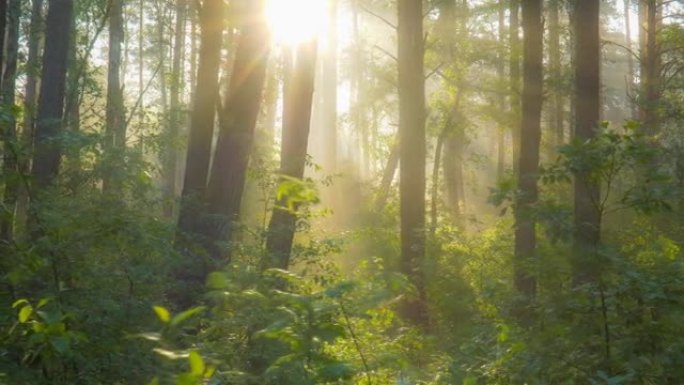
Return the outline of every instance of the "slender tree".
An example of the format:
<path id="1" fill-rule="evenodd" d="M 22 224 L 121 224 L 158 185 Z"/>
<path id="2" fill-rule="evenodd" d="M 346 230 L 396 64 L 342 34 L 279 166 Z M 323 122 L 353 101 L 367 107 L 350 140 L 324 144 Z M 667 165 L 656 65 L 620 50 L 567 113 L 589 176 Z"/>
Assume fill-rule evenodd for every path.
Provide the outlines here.
<path id="1" fill-rule="evenodd" d="M 171 68 L 169 96 L 169 110 L 167 140 L 167 144 L 164 155 L 164 186 L 166 203 L 165 206 L 165 215 L 172 218 L 174 210 L 174 203 L 176 196 L 176 183 L 178 171 L 178 143 L 180 131 L 180 127 L 183 121 L 180 101 L 181 97 L 181 80 L 183 68 L 182 49 L 185 44 L 185 23 L 187 12 L 187 7 L 186 0 L 176 0 L 176 10 Z"/>
<path id="2" fill-rule="evenodd" d="M 510 88 L 510 103 L 511 121 L 513 168 L 517 172 L 519 164 L 520 150 L 520 111 L 520 105 L 521 101 L 520 96 L 520 58 L 521 52 L 520 48 L 519 35 L 520 24 L 519 20 L 520 4 L 521 0 L 510 0 L 509 19 L 509 66 Z"/>
<path id="3" fill-rule="evenodd" d="M 418 298 L 404 303 L 402 311 L 405 317 L 413 322 L 423 325 L 427 324 L 427 315 L 425 307 L 425 287 L 422 273 L 422 267 L 425 250 L 426 135 L 425 126 L 426 113 L 425 108 L 424 59 L 423 13 L 422 0 L 398 0 L 398 75 L 399 97 L 399 143 L 400 177 L 401 264 L 401 270 L 417 288 Z"/>
<path id="4" fill-rule="evenodd" d="M 121 80 L 122 48 L 124 41 L 123 6 L 123 0 L 112 0 L 110 4 L 109 17 L 109 33 L 107 85 L 106 130 L 108 155 L 111 162 L 110 169 L 106 174 L 103 183 L 103 190 L 108 193 L 118 191 L 121 183 L 120 178 L 116 175 L 120 166 L 120 162 L 123 158 L 122 152 L 125 147 L 126 134 L 124 105 L 122 84 Z"/>
<path id="5" fill-rule="evenodd" d="M 283 121 L 280 174 L 287 178 L 282 181 L 293 180 L 302 181 L 306 160 L 313 97 L 317 50 L 317 40 L 313 40 L 300 44 L 295 55 L 292 70 L 286 76 L 286 82 L 284 92 Z M 263 267 L 274 267 L 285 269 L 289 268 L 297 220 L 297 205 L 290 206 L 287 201 L 290 197 L 284 196 L 277 200 L 269 224 L 266 245 L 268 255 Z"/>
<path id="6" fill-rule="evenodd" d="M 73 16 L 73 0 L 50 0 L 46 23 L 46 37 L 43 61 L 35 138 L 35 152 L 32 167 L 32 175 L 35 189 L 39 191 L 51 184 L 57 176 L 59 169 L 61 150 L 55 139 L 60 132 L 63 113 L 69 41 L 70 41 L 71 20 Z"/>
<path id="7" fill-rule="evenodd" d="M 10 114 L 4 123 L 3 132 L 4 149 L 3 164 L 3 173 L 6 178 L 3 203 L 5 211 L 0 219 L 0 239 L 10 242 L 13 238 L 14 213 L 19 189 L 18 174 L 19 150 L 16 129 L 16 118 L 14 114 Z M 10 0 L 9 4 L 6 37 L 6 59 L 4 71 L 2 75 L 2 90 L 1 94 L 2 102 L 5 106 L 15 106 L 15 101 L 18 47 L 19 39 L 21 4 L 20 0 Z"/>
<path id="8" fill-rule="evenodd" d="M 640 109 L 639 116 L 644 128 L 643 132 L 648 135 L 657 135 L 660 130 L 660 120 L 658 114 L 658 107 L 660 103 L 661 91 L 662 56 L 658 36 L 662 20 L 662 0 L 639 0 L 640 40 L 640 90 L 639 105 Z"/>
<path id="9" fill-rule="evenodd" d="M 578 142 L 585 142 L 595 136 L 600 116 L 600 61 L 599 2 L 589 1 L 576 1 L 575 6 L 575 50 L 576 54 L 575 79 L 576 122 L 575 137 Z M 579 172 L 575 175 L 574 188 L 574 223 L 575 227 L 574 238 L 575 255 L 574 262 L 574 280 L 576 284 L 588 282 L 593 279 L 595 262 L 592 257 L 595 249 L 600 240 L 601 216 L 599 209 L 600 190 L 598 182 L 589 177 L 588 172 Z"/>
<path id="10" fill-rule="evenodd" d="M 181 241 L 183 233 L 194 234 L 200 234 L 202 219 L 206 209 L 204 205 L 209 169 L 218 95 L 218 86 L 224 18 L 225 6 L 223 0 L 205 0 L 200 10 L 200 27 L 201 31 L 197 73 L 197 82 L 194 94 L 193 107 L 190 119 L 190 127 L 188 149 L 186 159 L 185 171 L 178 228 L 177 246 L 185 247 Z"/>
<path id="11" fill-rule="evenodd" d="M 549 59 L 550 77 L 552 81 L 551 111 L 550 120 L 552 130 L 555 134 L 552 143 L 557 146 L 564 143 L 564 128 L 562 78 L 560 39 L 560 22 L 559 18 L 560 0 L 551 0 L 549 3 Z"/>
<path id="12" fill-rule="evenodd" d="M 268 35 L 264 15 L 264 2 L 260 0 L 240 3 L 235 11 L 241 25 L 227 97 L 220 115 L 220 129 L 208 186 L 208 205 L 210 213 L 219 220 L 207 227 L 207 234 L 213 242 L 231 239 L 233 222 L 238 221 L 248 164 L 254 139 L 257 119 L 260 109 L 268 60 Z M 211 256 L 216 260 L 226 254 L 217 248 L 211 247 Z"/>
<path id="13" fill-rule="evenodd" d="M 515 272 L 515 287 L 523 295 L 529 298 L 534 296 L 536 288 L 536 280 L 531 267 L 536 250 L 536 242 L 535 221 L 533 217 L 532 210 L 538 198 L 538 188 L 537 183 L 539 164 L 541 129 L 540 125 L 543 95 L 543 45 L 542 0 L 524 0 L 522 4 L 522 22 L 524 34 L 523 47 L 523 85 L 521 119 L 521 147 L 518 170 L 518 193 L 515 209 L 515 255 L 514 260 Z"/>

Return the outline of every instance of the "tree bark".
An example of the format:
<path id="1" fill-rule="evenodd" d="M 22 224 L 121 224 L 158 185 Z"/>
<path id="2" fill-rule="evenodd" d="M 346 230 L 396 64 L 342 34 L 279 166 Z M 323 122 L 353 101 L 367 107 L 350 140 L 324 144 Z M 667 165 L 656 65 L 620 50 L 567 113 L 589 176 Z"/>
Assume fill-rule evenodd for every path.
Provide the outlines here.
<path id="1" fill-rule="evenodd" d="M 230 255 L 216 246 L 216 242 L 231 239 L 233 223 L 239 219 L 240 209 L 248 165 L 254 139 L 257 119 L 260 109 L 269 54 L 268 49 L 268 35 L 263 14 L 264 1 L 249 1 L 244 4 L 237 16 L 241 22 L 240 31 L 230 83 L 220 120 L 220 129 L 208 187 L 208 200 L 209 212 L 217 219 L 207 227 L 207 234 L 212 243 L 210 247 L 211 257 L 217 261 L 224 255 Z"/>
<path id="2" fill-rule="evenodd" d="M 61 153 L 60 146 L 52 140 L 60 133 L 63 114 L 68 52 L 73 8 L 73 0 L 50 0 L 46 23 L 46 40 L 43 61 L 35 138 L 35 144 L 36 148 L 31 171 L 35 190 L 40 191 L 49 186 L 58 175 Z"/>
<path id="3" fill-rule="evenodd" d="M 520 24 L 519 19 L 520 4 L 521 0 L 510 0 L 509 29 L 509 51 L 510 101 L 512 144 L 512 161 L 514 173 L 518 173 L 521 140 L 520 113 L 520 58 L 521 52 L 520 48 L 519 35 Z"/>
<path id="4" fill-rule="evenodd" d="M 637 103 L 635 103 L 634 86 L 634 78 L 635 74 L 634 65 L 634 55 L 632 49 L 633 47 L 631 33 L 632 35 L 632 30 L 630 12 L 630 6 L 631 0 L 623 0 L 624 6 L 625 39 L 625 44 L 628 49 L 626 54 L 627 56 L 628 72 L 627 76 L 626 93 L 627 100 L 629 105 L 631 114 L 630 119 L 638 119 L 639 113 Z"/>
<path id="5" fill-rule="evenodd" d="M 587 1 L 578 1 L 575 5 L 575 40 L 576 63 L 575 72 L 576 126 L 575 139 L 581 143 L 595 137 L 600 115 L 600 57 L 599 2 Z M 594 280 L 596 263 L 594 259 L 595 249 L 600 241 L 601 215 L 599 206 L 600 194 L 599 184 L 595 181 L 590 179 L 586 173 L 576 173 L 574 184 L 574 227 L 574 242 L 575 256 L 573 266 L 573 279 L 576 285 Z"/>
<path id="6" fill-rule="evenodd" d="M 322 111 L 322 119 L 321 124 L 324 129 L 324 142 L 325 156 L 323 166 L 328 174 L 335 174 L 337 166 L 337 105 L 338 57 L 337 52 L 338 48 L 337 44 L 338 34 L 337 28 L 338 0 L 329 0 L 329 18 L 328 27 L 327 46 L 323 60 Z"/>
<path id="7" fill-rule="evenodd" d="M 657 135 L 660 131 L 660 120 L 658 116 L 658 105 L 660 104 L 661 88 L 662 59 L 659 44 L 657 40 L 658 34 L 662 21 L 662 6 L 659 0 L 639 0 L 640 38 L 640 76 L 641 80 L 640 103 L 640 119 L 643 125 L 643 133 L 650 136 Z"/>
<path id="8" fill-rule="evenodd" d="M 285 94 L 283 110 L 283 122 L 281 156 L 280 174 L 288 178 L 302 181 L 306 160 L 313 97 L 317 47 L 317 42 L 313 40 L 302 44 L 298 47 L 293 68 L 290 75 L 286 77 Z M 287 269 L 290 265 L 292 246 L 296 230 L 297 214 L 297 204 L 290 210 L 286 209 L 289 197 L 285 196 L 277 199 L 269 225 L 266 244 L 267 259 L 262 266 L 266 268 L 272 267 Z"/>
<path id="9" fill-rule="evenodd" d="M 501 84 L 505 84 L 505 64 L 506 56 L 504 47 L 505 45 L 505 6 L 506 0 L 499 0 L 498 21 L 499 44 L 501 48 L 499 49 L 497 65 L 497 76 Z M 503 116 L 498 118 L 497 125 L 497 180 L 503 180 L 505 173 L 505 167 L 506 163 L 505 156 L 506 152 L 505 143 L 505 125 Z M 497 95 L 497 103 L 500 114 L 504 113 L 506 106 L 505 94 Z"/>
<path id="10" fill-rule="evenodd" d="M 551 0 L 549 10 L 549 65 L 551 73 L 552 85 L 553 83 L 551 123 L 553 132 L 555 133 L 553 142 L 555 146 L 559 146 L 563 144 L 565 139 L 564 134 L 563 103 L 561 60 L 560 39 L 559 4 L 560 0 Z"/>
<path id="11" fill-rule="evenodd" d="M 209 169 L 218 95 L 219 68 L 221 55 L 222 37 L 224 26 L 223 22 L 225 7 L 222 0 L 205 0 L 200 11 L 200 27 L 201 31 L 198 69 L 197 74 L 197 83 L 194 94 L 193 108 L 190 119 L 190 129 L 180 213 L 176 241 L 176 245 L 183 248 L 187 246 L 183 241 L 183 233 L 192 234 L 200 234 L 202 221 L 206 215 L 205 198 Z"/>
<path id="12" fill-rule="evenodd" d="M 184 28 L 187 11 L 186 0 L 176 0 L 176 15 L 174 33 L 174 43 L 172 56 L 169 101 L 169 119 L 167 137 L 167 145 L 164 151 L 164 179 L 163 183 L 165 202 L 164 213 L 167 218 L 172 218 L 174 213 L 176 194 L 176 183 L 178 168 L 178 144 L 180 132 L 180 127 L 183 121 L 180 100 L 180 96 L 182 65 L 182 48 L 185 42 L 185 32 Z"/>
<path id="13" fill-rule="evenodd" d="M 103 192 L 118 194 L 122 183 L 121 176 L 117 175 L 122 164 L 126 138 L 125 115 L 121 79 L 122 47 L 124 39 L 123 10 L 123 0 L 112 0 L 110 4 L 109 23 L 109 42 L 107 86 L 106 127 L 106 148 L 108 152 L 107 156 L 109 163 L 103 182 Z"/>
<path id="14" fill-rule="evenodd" d="M 541 130 L 540 125 L 543 95 L 543 45 L 542 0 L 528 0 L 522 2 L 523 26 L 524 33 L 523 50 L 523 87 L 521 117 L 521 147 L 518 171 L 518 195 L 516 199 L 515 214 L 515 234 L 514 281 L 516 290 L 528 299 L 534 297 L 536 289 L 536 280 L 532 267 L 536 251 L 536 238 L 533 208 L 537 201 L 538 195 L 537 180 L 538 176 Z"/>
<path id="15" fill-rule="evenodd" d="M 5 211 L 0 218 L 0 239 L 10 243 L 13 239 L 13 229 L 15 209 L 19 190 L 18 159 L 19 150 L 16 129 L 16 118 L 13 113 L 8 116 L 3 132 L 4 151 L 3 156 L 3 175 L 5 179 L 5 187 L 3 200 Z M 14 106 L 17 69 L 17 63 L 21 4 L 20 0 L 10 0 L 9 4 L 6 37 L 6 59 L 4 71 L 2 78 L 2 103 L 6 106 Z"/>
<path id="16" fill-rule="evenodd" d="M 398 70 L 399 104 L 400 204 L 401 238 L 401 272 L 405 274 L 416 288 L 418 294 L 416 300 L 408 300 L 403 304 L 401 312 L 410 321 L 423 326 L 427 325 L 426 294 L 422 268 L 425 251 L 425 203 L 426 181 L 426 152 L 424 62 L 423 10 L 421 0 L 398 0 Z"/>

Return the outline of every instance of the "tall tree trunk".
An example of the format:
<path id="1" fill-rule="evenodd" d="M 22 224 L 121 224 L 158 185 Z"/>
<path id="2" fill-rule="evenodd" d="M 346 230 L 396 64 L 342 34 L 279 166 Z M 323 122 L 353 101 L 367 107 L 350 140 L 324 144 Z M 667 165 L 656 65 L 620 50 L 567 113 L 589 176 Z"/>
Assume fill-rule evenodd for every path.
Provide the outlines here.
<path id="1" fill-rule="evenodd" d="M 552 100 L 551 127 L 555 133 L 553 142 L 555 146 L 561 146 L 564 142 L 563 95 L 561 59 L 560 40 L 560 29 L 559 16 L 560 0 L 551 0 L 549 10 L 549 63 L 553 87 Z"/>
<path id="2" fill-rule="evenodd" d="M 187 12 L 187 7 L 186 0 L 176 0 L 176 15 L 174 33 L 174 40 L 171 69 L 170 86 L 169 119 L 167 137 L 168 142 L 165 150 L 164 169 L 164 178 L 165 216 L 169 218 L 173 217 L 176 197 L 176 183 L 178 164 L 178 145 L 180 130 L 180 126 L 183 120 L 181 111 L 180 100 L 180 92 L 182 65 L 182 48 L 185 42 L 185 37 L 184 24 Z"/>
<path id="3" fill-rule="evenodd" d="M 217 102 L 218 102 L 218 82 L 223 30 L 224 26 L 223 22 L 225 7 L 222 0 L 205 0 L 200 11 L 200 25 L 201 31 L 197 83 L 194 94 L 193 108 L 191 116 L 189 139 L 181 206 L 181 211 L 179 219 L 179 232 L 200 233 L 201 229 L 199 218 L 205 211 L 202 207 L 205 195 L 208 178 Z"/>
<path id="4" fill-rule="evenodd" d="M 635 75 L 634 64 L 634 59 L 632 39 L 632 31 L 630 9 L 631 0 L 623 0 L 624 6 L 625 41 L 625 45 L 628 49 L 626 54 L 627 56 L 628 71 L 627 75 L 626 94 L 627 100 L 630 107 L 631 119 L 638 119 L 638 107 L 634 99 L 634 79 Z"/>
<path id="5" fill-rule="evenodd" d="M 425 107 L 423 14 L 422 0 L 398 0 L 398 66 L 399 112 L 400 196 L 401 241 L 401 270 L 417 288 L 418 298 L 404 302 L 401 310 L 405 317 L 416 324 L 427 325 L 426 294 L 422 268 L 425 251 L 426 134 L 425 125 L 426 112 Z"/>
<path id="6" fill-rule="evenodd" d="M 499 0 L 498 19 L 498 37 L 500 48 L 499 47 L 497 66 L 497 77 L 502 84 L 505 84 L 505 66 L 506 54 L 504 49 L 506 36 L 505 33 L 505 20 L 506 0 Z M 502 181 L 505 174 L 505 156 L 506 152 L 505 143 L 505 125 L 503 116 L 499 116 L 497 120 L 497 180 Z M 502 115 L 506 108 L 505 103 L 506 103 L 505 96 L 502 94 L 497 97 L 498 112 Z"/>
<path id="7" fill-rule="evenodd" d="M 520 114 L 520 62 L 521 52 L 519 38 L 519 31 L 520 27 L 519 18 L 520 4 L 521 0 L 510 0 L 509 31 L 509 51 L 510 101 L 512 144 L 512 162 L 515 174 L 517 173 L 519 164 L 521 139 Z"/>
<path id="8" fill-rule="evenodd" d="M 23 125 L 21 135 L 21 139 L 22 153 L 32 153 L 34 137 L 34 128 L 36 112 L 38 76 L 41 70 L 41 54 L 40 49 L 42 37 L 44 36 L 43 0 L 33 0 L 32 5 L 28 41 L 28 54 L 26 66 L 26 76 L 23 105 L 24 103 Z M 16 211 L 16 223 L 25 223 L 29 201 L 29 190 L 28 192 L 24 183 L 20 187 Z M 20 156 L 18 165 L 19 171 L 22 175 L 27 175 L 30 171 L 30 157 L 26 156 Z"/>
<path id="9" fill-rule="evenodd" d="M 70 38 L 71 22 L 73 14 L 73 0 L 50 0 L 46 23 L 46 38 L 42 69 L 40 93 L 38 104 L 37 124 L 35 134 L 35 153 L 32 167 L 33 187 L 39 192 L 50 185 L 58 175 L 61 151 L 59 145 L 52 140 L 60 133 L 63 114 L 68 52 Z"/>
<path id="10" fill-rule="evenodd" d="M 640 38 L 640 76 L 641 80 L 640 103 L 640 119 L 643 125 L 643 132 L 647 135 L 657 135 L 660 131 L 660 120 L 658 116 L 658 106 L 660 102 L 661 92 L 661 83 L 662 59 L 659 44 L 657 40 L 659 29 L 662 22 L 662 7 L 661 0 L 639 0 Z"/>
<path id="11" fill-rule="evenodd" d="M 439 182 L 439 174 L 445 138 L 446 138 L 449 128 L 450 122 L 447 122 L 438 136 L 435 148 L 435 153 L 432 172 L 431 200 L 430 215 L 430 236 L 434 236 L 436 232 L 438 219 Z"/>
<path id="12" fill-rule="evenodd" d="M 324 139 L 325 157 L 323 166 L 327 173 L 331 174 L 336 172 L 337 150 L 337 105 L 338 57 L 337 52 L 338 48 L 337 44 L 338 34 L 337 28 L 338 0 L 331 0 L 329 3 L 329 15 L 327 43 L 322 65 L 323 65 L 322 106 L 322 119 L 321 124 L 324 129 L 323 135 Z"/>
<path id="13" fill-rule="evenodd" d="M 521 120 L 521 147 L 518 171 L 518 193 L 515 209 L 515 251 L 514 262 L 515 286 L 518 291 L 527 298 L 531 298 L 535 295 L 536 287 L 536 281 L 532 267 L 536 250 L 535 220 L 532 211 L 538 197 L 537 181 L 539 165 L 541 129 L 540 125 L 543 95 L 543 45 L 542 0 L 527 0 L 522 2 L 523 26 L 524 33 L 523 50 L 523 86 Z"/>
<path id="14" fill-rule="evenodd" d="M 302 181 L 306 160 L 313 97 L 316 62 L 317 41 L 313 40 L 302 44 L 298 47 L 293 68 L 289 76 L 286 75 L 285 95 L 284 100 L 280 174 L 291 179 Z M 287 209 L 289 196 L 284 196 L 277 200 L 272 215 L 267 234 L 266 248 L 268 255 L 263 267 L 274 267 L 286 269 L 290 266 L 291 253 L 294 237 L 296 231 L 297 211 L 296 203 L 292 210 Z"/>
<path id="15" fill-rule="evenodd" d="M 214 260 L 219 261 L 225 253 L 216 246 L 216 242 L 231 239 L 233 222 L 238 221 L 248 165 L 254 139 L 257 119 L 260 109 L 269 54 L 268 49 L 268 34 L 264 18 L 264 1 L 250 1 L 237 11 L 241 26 L 230 83 L 220 120 L 220 129 L 208 187 L 208 202 L 209 212 L 218 220 L 207 227 L 207 234 L 212 242 L 210 253 Z"/>
<path id="16" fill-rule="evenodd" d="M 575 71 L 576 127 L 575 138 L 579 143 L 595 137 L 600 115 L 600 63 L 599 2 L 587 1 L 578 1 L 575 5 L 575 39 L 576 64 Z M 597 181 L 591 180 L 586 173 L 576 173 L 574 187 L 574 223 L 575 227 L 574 238 L 574 244 L 575 252 L 573 277 L 576 284 L 588 282 L 594 279 L 596 263 L 593 258 L 595 249 L 600 241 L 601 215 L 599 206 L 600 194 L 600 189 Z"/>
<path id="17" fill-rule="evenodd" d="M 2 0 L 0 3 L 0 69 L 3 68 L 6 60 L 5 53 L 5 38 L 6 34 L 5 34 L 7 27 L 8 5 L 9 4 L 8 0 Z"/>
<path id="18" fill-rule="evenodd" d="M 3 160 L 3 175 L 5 176 L 4 203 L 4 212 L 0 218 L 0 239 L 10 243 L 13 239 L 13 232 L 14 216 L 19 187 L 18 171 L 18 157 L 19 151 L 16 130 L 16 118 L 14 114 L 10 114 L 3 128 L 4 155 Z M 2 81 L 2 103 L 6 106 L 15 106 L 17 63 L 21 5 L 21 0 L 10 0 L 9 4 L 6 40 L 6 61 Z"/>
<path id="19" fill-rule="evenodd" d="M 109 169 L 106 173 L 103 182 L 103 192 L 108 193 L 118 193 L 122 183 L 121 176 L 117 174 L 123 160 L 123 152 L 125 148 L 126 133 L 125 124 L 125 115 L 121 79 L 122 47 L 124 39 L 123 8 L 123 0 L 112 0 L 110 4 L 109 19 L 109 39 L 106 118 L 106 146 L 108 153 Z"/>

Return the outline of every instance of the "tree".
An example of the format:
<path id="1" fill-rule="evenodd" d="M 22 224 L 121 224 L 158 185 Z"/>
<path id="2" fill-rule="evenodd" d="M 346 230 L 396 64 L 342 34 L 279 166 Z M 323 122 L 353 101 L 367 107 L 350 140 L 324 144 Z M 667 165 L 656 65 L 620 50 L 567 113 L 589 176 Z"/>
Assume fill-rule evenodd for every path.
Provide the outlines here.
<path id="1" fill-rule="evenodd" d="M 425 289 L 422 274 L 422 265 L 425 252 L 426 133 L 425 128 L 426 113 L 425 108 L 423 13 L 421 0 L 398 0 L 398 66 L 399 112 L 400 204 L 401 238 L 401 272 L 407 276 L 417 289 L 418 298 L 404 303 L 402 311 L 406 317 L 412 321 L 424 325 L 428 322 L 425 306 Z"/>
<path id="2" fill-rule="evenodd" d="M 600 65 L 599 2 L 587 1 L 576 1 L 575 6 L 574 30 L 575 36 L 575 93 L 574 97 L 576 101 L 575 132 L 575 141 L 584 142 L 596 136 L 600 115 L 600 77 L 599 73 Z M 574 189 L 574 246 L 575 250 L 574 267 L 574 283 L 585 283 L 591 280 L 595 273 L 594 251 L 600 241 L 601 217 L 599 210 L 600 192 L 599 181 L 589 179 L 589 170 L 580 170 L 575 174 Z"/>
<path id="3" fill-rule="evenodd" d="M 639 117 L 643 125 L 643 132 L 648 135 L 657 135 L 660 131 L 660 120 L 658 114 L 658 108 L 661 97 L 661 87 L 662 57 L 658 35 L 662 22 L 662 0 L 639 0 L 639 14 L 640 28 L 639 32 L 640 44 L 640 74 Z"/>
<path id="4" fill-rule="evenodd" d="M 183 121 L 180 102 L 182 65 L 184 61 L 181 60 L 182 53 L 182 49 L 185 43 L 185 23 L 187 12 L 187 7 L 186 0 L 176 0 L 176 16 L 174 32 L 174 42 L 171 67 L 170 87 L 169 116 L 167 139 L 167 148 L 164 155 L 164 172 L 165 176 L 164 181 L 166 202 L 165 207 L 167 217 L 172 217 L 174 212 L 174 203 L 176 196 L 176 183 L 178 171 L 178 142 L 180 131 L 180 127 Z"/>
<path id="5" fill-rule="evenodd" d="M 513 148 L 512 153 L 513 158 L 512 161 L 513 167 L 516 172 L 519 164 L 520 150 L 520 134 L 521 127 L 519 126 L 520 116 L 520 54 L 519 31 L 520 25 L 519 20 L 520 4 L 521 0 L 510 0 L 509 19 L 509 57 L 510 61 L 509 66 L 510 88 L 510 106 L 512 127 L 511 127 Z"/>
<path id="6" fill-rule="evenodd" d="M 201 30 L 199 60 L 197 68 L 197 83 L 194 93 L 193 107 L 190 120 L 189 139 L 180 211 L 176 241 L 178 245 L 182 245 L 183 233 L 194 234 L 201 234 L 201 218 L 206 215 L 205 198 L 209 169 L 218 95 L 218 75 L 220 64 L 222 40 L 222 35 L 224 28 L 224 4 L 222 0 L 205 0 L 200 10 L 200 26 Z"/>
<path id="7" fill-rule="evenodd" d="M 542 1 L 538 0 L 522 1 L 522 22 L 524 34 L 523 47 L 523 86 L 521 116 L 521 142 L 518 172 L 518 193 L 515 209 L 515 288 L 528 299 L 534 296 L 536 288 L 536 281 L 531 267 L 536 251 L 536 241 L 535 222 L 532 211 L 538 197 L 538 189 L 537 182 L 539 167 L 539 150 L 541 134 L 540 124 L 543 95 L 543 46 Z"/>
<path id="8" fill-rule="evenodd" d="M 41 79 L 40 94 L 38 104 L 37 123 L 35 135 L 35 152 L 31 171 L 35 190 L 39 191 L 49 186 L 58 175 L 61 152 L 57 137 L 60 133 L 63 114 L 68 49 L 70 40 L 71 20 L 73 16 L 73 0 L 50 0 L 46 23 L 46 37 Z"/>
<path id="9" fill-rule="evenodd" d="M 125 112 L 124 108 L 123 91 L 121 81 L 122 46 L 124 41 L 123 0 L 112 0 L 110 4 L 109 17 L 109 43 L 107 83 L 106 130 L 106 146 L 111 163 L 103 181 L 103 191 L 107 193 L 118 192 L 121 184 L 120 177 L 116 175 L 123 159 L 123 154 L 126 144 Z"/>
<path id="10" fill-rule="evenodd" d="M 17 70 L 17 64 L 20 22 L 21 4 L 19 0 L 11 0 L 9 4 L 6 37 L 6 57 L 5 68 L 2 76 L 1 97 L 2 103 L 5 107 L 10 109 L 7 119 L 3 124 L 4 155 L 3 160 L 3 173 L 6 178 L 3 203 L 5 212 L 0 219 L 0 239 L 10 242 L 13 238 L 14 212 L 18 195 L 19 183 L 18 167 L 19 163 L 19 149 L 16 128 L 16 118 L 14 109 L 15 103 L 15 94 Z"/>
<path id="11" fill-rule="evenodd" d="M 284 88 L 283 122 L 280 173 L 282 177 L 280 189 L 286 183 L 303 183 L 304 170 L 306 163 L 307 150 L 313 97 L 317 50 L 317 40 L 313 40 L 300 44 L 294 56 L 294 63 L 291 70 L 287 73 Z M 281 198 L 277 199 L 268 228 L 266 244 L 267 257 L 263 263 L 263 267 L 274 267 L 285 269 L 289 268 L 293 242 L 296 229 L 298 202 L 289 202 L 293 197 L 283 193 Z"/>
<path id="12" fill-rule="evenodd" d="M 240 21 L 240 33 L 235 53 L 235 59 L 223 109 L 220 113 L 220 129 L 209 179 L 207 196 L 209 212 L 216 220 L 209 224 L 205 231 L 210 241 L 210 256 L 217 261 L 226 253 L 216 246 L 216 242 L 231 239 L 233 222 L 238 221 L 248 164 L 254 139 L 257 119 L 260 109 L 269 54 L 266 42 L 269 41 L 264 16 L 264 1 L 248 1 L 237 6 L 235 18 Z"/>

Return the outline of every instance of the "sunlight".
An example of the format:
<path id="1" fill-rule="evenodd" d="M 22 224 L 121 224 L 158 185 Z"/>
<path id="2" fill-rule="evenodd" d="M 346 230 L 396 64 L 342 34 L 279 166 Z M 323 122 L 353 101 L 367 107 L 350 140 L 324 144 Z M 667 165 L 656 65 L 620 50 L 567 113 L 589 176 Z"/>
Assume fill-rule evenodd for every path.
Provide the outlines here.
<path id="1" fill-rule="evenodd" d="M 326 0 L 266 0 L 266 14 L 271 31 L 275 42 L 280 44 L 293 45 L 318 37 L 325 29 L 328 20 Z"/>

